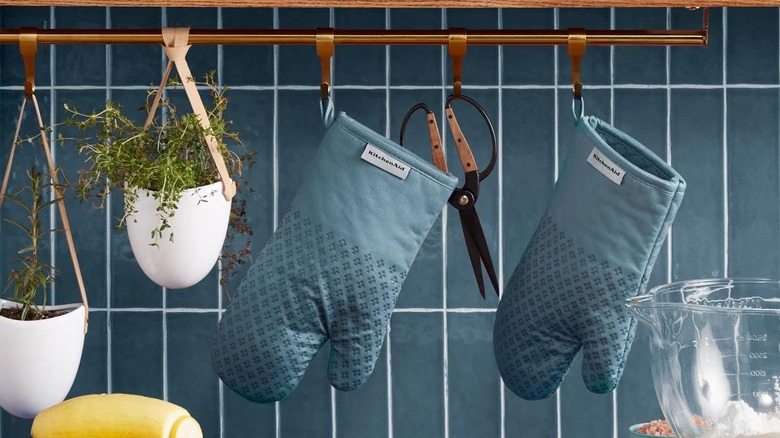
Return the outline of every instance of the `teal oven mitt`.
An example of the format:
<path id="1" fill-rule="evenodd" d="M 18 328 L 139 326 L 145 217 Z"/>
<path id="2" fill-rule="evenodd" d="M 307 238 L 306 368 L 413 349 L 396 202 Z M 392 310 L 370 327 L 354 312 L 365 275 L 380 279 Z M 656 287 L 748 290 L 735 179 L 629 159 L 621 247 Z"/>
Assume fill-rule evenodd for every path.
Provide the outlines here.
<path id="1" fill-rule="evenodd" d="M 586 387 L 594 393 L 607 393 L 617 386 L 633 339 L 636 323 L 625 305 L 626 298 L 633 297 L 645 289 L 655 260 L 683 197 L 686 182 L 673 168 L 631 137 L 595 117 L 580 117 L 576 122 L 576 138 L 568 153 L 545 213 L 505 289 L 497 310 L 493 336 L 496 359 L 501 376 L 510 390 L 524 399 L 535 400 L 550 397 L 557 389 L 571 366 L 577 352 L 583 350 L 582 373 Z"/>
<path id="2" fill-rule="evenodd" d="M 296 195 L 287 214 L 242 281 L 235 297 L 224 313 L 213 341 L 212 359 L 215 370 L 226 385 L 245 398 L 259 402 L 274 402 L 285 398 L 296 388 L 311 360 L 326 341 L 330 340 L 328 379 L 339 390 L 355 390 L 370 377 L 381 350 L 395 303 L 407 273 L 423 242 L 455 187 L 457 179 L 342 113 L 335 116 L 331 101 L 325 100 L 322 108 L 327 130 L 309 173 Z"/>

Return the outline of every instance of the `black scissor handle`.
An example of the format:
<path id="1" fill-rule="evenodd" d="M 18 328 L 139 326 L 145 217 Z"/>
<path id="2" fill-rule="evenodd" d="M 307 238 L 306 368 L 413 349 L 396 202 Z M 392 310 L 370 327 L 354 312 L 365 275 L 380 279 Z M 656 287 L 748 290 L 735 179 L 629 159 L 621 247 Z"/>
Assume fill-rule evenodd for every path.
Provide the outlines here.
<path id="1" fill-rule="evenodd" d="M 421 109 L 425 111 L 426 114 L 432 114 L 433 112 L 427 104 L 423 103 L 417 103 L 407 112 L 402 121 L 400 129 L 400 133 L 399 144 L 403 147 L 405 147 L 405 133 L 408 122 L 412 115 L 417 111 Z"/>
<path id="2" fill-rule="evenodd" d="M 445 104 L 445 109 L 451 108 L 452 100 L 464 100 L 475 108 L 480 114 L 487 125 L 491 136 L 492 146 L 492 152 L 490 161 L 484 170 L 479 173 L 479 180 L 482 181 L 488 176 L 489 176 L 493 169 L 496 161 L 498 152 L 497 143 L 497 139 L 494 128 L 490 119 L 483 107 L 475 100 L 465 95 L 461 95 L 457 98 L 454 94 L 450 94 L 447 98 Z"/>

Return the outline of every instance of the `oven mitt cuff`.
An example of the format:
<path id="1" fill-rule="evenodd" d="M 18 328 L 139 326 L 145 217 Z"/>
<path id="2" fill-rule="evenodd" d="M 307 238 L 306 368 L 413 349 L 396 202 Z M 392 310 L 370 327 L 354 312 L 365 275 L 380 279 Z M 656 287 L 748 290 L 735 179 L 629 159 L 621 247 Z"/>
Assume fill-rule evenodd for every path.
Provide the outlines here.
<path id="1" fill-rule="evenodd" d="M 331 340 L 328 376 L 331 385 L 340 390 L 355 390 L 369 378 L 379 355 L 398 294 L 413 260 L 456 185 L 457 179 L 342 113 L 334 114 L 331 103 L 323 104 L 323 117 L 328 127 L 307 177 L 297 193 L 287 214 L 242 281 L 234 298 L 222 316 L 213 344 L 212 357 L 215 370 L 226 385 L 245 398 L 260 402 L 271 402 L 284 399 L 296 388 L 310 361 L 327 340 Z"/>
<path id="2" fill-rule="evenodd" d="M 583 348 L 582 376 L 587 388 L 594 393 L 607 393 L 617 386 L 633 339 L 636 322 L 625 306 L 625 299 L 643 292 L 646 287 L 653 265 L 684 194 L 685 181 L 674 169 L 637 141 L 595 117 L 582 117 L 577 123 L 577 133 L 555 185 L 545 213 L 517 267 L 507 284 L 497 310 L 493 336 L 496 359 L 501 376 L 511 391 L 525 399 L 533 400 L 546 398 L 554 394 L 571 366 L 577 352 Z"/>

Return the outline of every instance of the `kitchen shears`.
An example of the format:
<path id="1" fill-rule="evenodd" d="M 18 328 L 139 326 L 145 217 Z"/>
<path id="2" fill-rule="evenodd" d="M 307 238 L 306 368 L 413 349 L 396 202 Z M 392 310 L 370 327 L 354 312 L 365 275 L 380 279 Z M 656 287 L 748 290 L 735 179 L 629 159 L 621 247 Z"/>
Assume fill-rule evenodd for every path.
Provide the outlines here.
<path id="1" fill-rule="evenodd" d="M 493 126 L 484 108 L 472 98 L 462 95 L 458 97 L 449 95 L 445 104 L 445 114 L 452 133 L 461 164 L 465 174 L 463 186 L 454 190 L 448 201 L 459 213 L 463 233 L 470 260 L 481 295 L 486 298 L 482 269 L 483 263 L 497 296 L 499 292 L 498 281 L 483 230 L 475 208 L 479 196 L 480 182 L 490 175 L 494 167 L 497 155 L 497 140 Z M 484 171 L 480 172 L 470 147 L 457 121 L 451 104 L 454 99 L 463 100 L 476 108 L 488 126 L 492 141 L 492 156 Z M 404 146 L 406 127 L 411 115 L 421 109 L 425 111 L 427 117 L 431 148 L 434 166 L 447 173 L 448 169 L 435 116 L 429 106 L 424 103 L 418 103 L 411 108 L 402 121 L 399 145 Z"/>

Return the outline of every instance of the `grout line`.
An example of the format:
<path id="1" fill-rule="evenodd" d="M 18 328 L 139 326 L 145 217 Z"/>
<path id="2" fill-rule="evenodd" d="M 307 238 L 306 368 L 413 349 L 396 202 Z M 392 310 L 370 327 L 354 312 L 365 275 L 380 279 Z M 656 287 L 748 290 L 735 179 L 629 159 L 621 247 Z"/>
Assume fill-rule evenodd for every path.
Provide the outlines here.
<path id="1" fill-rule="evenodd" d="M 117 308 L 113 307 L 109 308 L 95 307 L 90 306 L 89 312 L 100 313 L 100 312 L 113 313 L 143 313 L 162 312 L 163 308 L 153 307 L 133 307 Z M 220 314 L 222 309 L 210 308 L 194 308 L 172 307 L 165 309 L 166 313 L 187 313 L 191 314 L 202 313 L 215 313 Z"/>
<path id="2" fill-rule="evenodd" d="M 448 305 L 447 258 L 447 228 L 448 220 L 446 203 L 442 215 L 442 307 L 444 311 L 442 315 L 442 330 L 443 356 L 442 360 L 443 372 L 443 388 L 444 438 L 449 438 L 449 388 L 448 384 L 449 380 L 448 352 L 448 323 L 446 310 Z M 448 84 L 447 72 L 448 58 L 447 51 L 444 46 L 441 49 L 441 86 L 442 102 L 446 100 Z M 446 29 L 448 25 L 447 20 L 447 9 L 441 8 L 441 19 L 442 29 Z M 447 136 L 442 134 L 442 147 L 445 152 L 447 149 Z M 442 107 L 441 120 L 447 120 Z M 446 129 L 446 123 L 442 123 L 442 129 Z"/>
<path id="3" fill-rule="evenodd" d="M 162 326 L 162 358 L 163 396 L 163 400 L 168 401 L 168 348 L 167 315 L 167 288 L 162 287 L 162 304 L 161 308 Z M 161 10 L 161 19 L 162 27 L 167 27 L 167 8 L 163 7 Z M 161 67 L 165 69 L 166 59 L 164 52 L 160 49 L 161 63 Z M 163 86 L 163 98 L 166 97 L 167 90 Z M 162 119 L 165 123 L 166 114 L 163 110 Z M 160 74 L 161 78 L 163 73 L 161 70 Z"/>
<path id="4" fill-rule="evenodd" d="M 330 389 L 331 411 L 331 434 L 332 438 L 338 438 L 337 429 L 337 409 L 336 390 L 331 384 Z M 334 84 L 337 79 L 335 73 L 336 56 L 332 56 L 330 60 L 331 84 Z M 332 6 L 329 10 L 329 28 L 335 28 L 336 23 L 335 14 L 335 10 Z"/>
<path id="5" fill-rule="evenodd" d="M 224 385 L 219 377 L 217 377 L 218 397 L 219 438 L 225 438 L 225 410 Z M 217 307 L 220 311 L 217 315 L 216 322 L 217 328 L 221 318 L 223 305 L 222 297 L 223 293 L 223 289 L 221 284 L 222 278 L 222 261 L 220 256 L 217 261 L 218 270 L 217 271 Z M 217 84 L 219 89 L 222 90 L 224 85 L 223 77 L 224 75 L 224 45 L 217 45 Z M 223 7 L 216 7 L 217 29 L 223 29 Z"/>
<path id="6" fill-rule="evenodd" d="M 168 374 L 167 376 L 168 364 L 167 320 L 166 299 L 166 290 L 168 289 L 163 287 L 163 302 L 161 311 L 162 323 L 162 350 L 163 348 L 162 359 L 163 363 L 162 365 L 163 371 L 162 375 L 163 379 L 163 400 L 168 401 Z"/>
<path id="7" fill-rule="evenodd" d="M 503 48 L 499 47 L 498 52 L 499 75 L 498 78 L 499 87 L 498 94 L 498 161 L 497 165 L 498 169 L 498 245 L 498 263 L 499 299 L 503 295 L 504 275 L 504 247 L 503 243 L 504 239 L 503 202 L 504 189 L 503 180 L 503 94 L 501 86 L 503 79 Z M 499 394 L 500 404 L 500 438 L 506 438 L 506 401 L 505 388 L 500 375 L 498 375 Z M 499 9 L 499 28 L 503 28 L 503 18 L 502 9 Z"/>
<path id="8" fill-rule="evenodd" d="M 667 88 L 666 93 L 666 145 L 667 163 L 671 165 L 672 163 L 671 113 L 671 100 L 672 98 L 670 85 L 671 73 L 671 47 L 665 46 L 665 66 L 666 84 Z M 671 282 L 673 265 L 672 262 L 672 228 L 671 226 L 668 233 L 667 262 L 667 283 Z M 672 17 L 671 14 L 671 8 L 666 8 L 666 30 L 670 29 Z"/>
<path id="9" fill-rule="evenodd" d="M 455 307 L 453 308 L 445 308 L 441 309 L 435 308 L 405 308 L 395 309 L 393 313 L 456 313 L 460 314 L 469 313 L 495 313 L 496 309 L 488 307 L 486 308 L 469 308 L 461 307 L 459 308 Z"/>
<path id="10" fill-rule="evenodd" d="M 2 423 L 3 425 L 2 419 L 3 415 L 0 410 L 0 438 L 4 437 L 2 432 L 3 430 Z M 3 276 L 5 269 L 0 269 L 0 279 L 2 279 L 4 285 L 6 280 Z M 0 8 L 0 25 L 2 22 L 2 14 L 5 8 Z M 2 262 L 3 260 L 2 254 L 0 256 L 0 265 L 5 266 Z M 4 131 L 3 127 L 0 121 L 0 130 Z M 0 213 L 0 219 L 3 218 L 1 211 Z M 0 103 L 2 103 L 2 98 L 0 98 Z M 2 226 L 0 225 L 0 230 L 2 230 Z M 0 224 L 4 221 L 0 220 Z"/>
<path id="11" fill-rule="evenodd" d="M 220 89 L 223 87 L 224 55 L 224 44 L 217 44 L 217 84 Z M 223 7 L 217 7 L 216 11 L 217 29 L 223 29 Z"/>
<path id="12" fill-rule="evenodd" d="M 502 46 L 498 46 L 498 76 L 497 80 L 498 84 L 498 155 L 497 162 L 498 184 L 498 260 L 497 258 L 498 270 L 497 275 L 499 283 L 499 299 L 503 295 L 504 275 L 504 247 L 503 242 L 504 238 L 503 203 L 504 188 L 503 179 L 503 121 L 504 117 L 503 108 L 503 86 L 504 51 Z M 506 438 L 506 400 L 505 389 L 500 374 L 497 375 L 499 387 L 500 411 L 500 438 Z M 503 9 L 499 7 L 497 21 L 498 29 L 503 29 Z"/>
<path id="13" fill-rule="evenodd" d="M 723 238 L 724 242 L 723 269 L 723 276 L 728 278 L 729 272 L 729 215 L 728 168 L 728 144 L 727 129 L 728 113 L 727 104 L 728 100 L 727 89 L 727 58 L 728 8 L 723 7 L 722 10 L 722 29 L 723 33 L 722 48 L 722 58 L 723 108 L 722 133 L 723 181 L 723 203 L 724 221 Z"/>
<path id="14" fill-rule="evenodd" d="M 609 46 L 610 57 L 609 64 L 610 74 L 609 78 L 610 106 L 610 122 L 614 127 L 615 121 L 615 55 L 616 51 L 614 46 Z M 616 13 L 615 8 L 610 8 L 610 30 L 614 30 L 616 27 Z"/>
<path id="15" fill-rule="evenodd" d="M 675 89 L 705 90 L 742 89 L 755 90 L 780 89 L 780 84 L 758 84 L 744 83 L 722 84 L 642 84 L 627 83 L 623 84 L 587 84 L 587 90 L 664 90 L 668 88 Z M 234 91 L 273 91 L 277 90 L 290 91 L 306 91 L 319 90 L 319 86 L 303 85 L 236 85 L 229 88 Z M 503 84 L 502 89 L 507 90 L 550 90 L 555 89 L 570 90 L 570 85 L 520 84 Z M 105 90 L 105 85 L 60 85 L 56 86 L 36 85 L 36 91 L 68 90 L 72 91 Z M 441 90 L 441 85 L 390 85 L 389 90 Z M 365 90 L 384 91 L 389 87 L 382 85 L 363 85 L 347 84 L 338 86 L 339 89 L 350 90 Z M 111 89 L 126 91 L 148 91 L 151 87 L 138 85 L 115 85 Z M 497 85 L 471 85 L 467 86 L 471 90 L 499 90 Z M 0 91 L 21 91 L 24 87 L 16 85 L 0 86 Z M 207 91 L 205 86 L 197 86 L 198 90 Z"/>
<path id="16" fill-rule="evenodd" d="M 52 46 L 50 51 L 49 58 L 50 67 L 49 78 L 50 84 L 53 88 L 50 92 L 49 113 L 49 120 L 54 121 L 54 107 L 57 95 L 57 91 L 54 87 L 56 84 L 56 46 Z M 52 276 L 56 271 L 57 266 L 56 259 L 56 231 L 49 231 L 50 245 L 50 263 Z M 57 215 L 56 206 L 53 202 L 49 207 L 49 229 L 53 230 L 57 229 Z M 50 300 L 52 305 L 56 305 L 56 282 L 52 282 L 50 286 Z M 49 13 L 52 30 L 56 28 L 56 11 L 55 7 L 50 7 Z M 57 162 L 57 147 L 51 147 L 52 160 L 56 170 Z M 49 200 L 53 201 L 57 198 L 53 190 L 49 195 Z M 52 136 L 50 132 L 50 144 L 54 145 Z M 53 133 L 56 128 L 52 128 Z"/>
<path id="17" fill-rule="evenodd" d="M 609 52 L 610 56 L 609 66 L 610 72 L 610 124 L 615 125 L 615 56 L 616 52 L 614 46 L 610 46 Z M 619 389 L 619 387 L 613 390 L 610 395 L 610 399 L 612 406 L 611 412 L 612 416 L 612 420 L 613 438 L 618 438 L 618 403 L 617 396 Z M 616 27 L 616 11 L 614 7 L 610 9 L 610 30 L 614 30 Z"/>
<path id="18" fill-rule="evenodd" d="M 440 313 L 463 314 L 490 313 L 494 313 L 496 309 L 491 307 L 464 307 L 440 308 L 410 307 L 405 308 L 395 308 L 392 313 Z M 160 312 L 164 310 L 162 308 L 154 307 L 128 307 L 120 308 L 90 307 L 90 312 L 97 312 L 127 313 Z M 186 313 L 192 314 L 213 313 L 221 314 L 225 309 L 209 308 L 168 307 L 164 309 L 167 314 L 171 314 L 175 313 L 179 314 Z"/>
<path id="19" fill-rule="evenodd" d="M 279 139 L 278 135 L 279 131 L 279 120 L 278 116 L 279 106 L 279 45 L 273 45 L 273 106 L 274 112 L 273 116 L 272 145 L 272 198 L 273 204 L 272 220 L 274 232 L 277 229 L 279 220 Z M 281 403 L 278 401 L 274 403 L 274 424 L 275 438 L 281 438 Z M 272 15 L 272 25 L 273 29 L 279 29 L 280 25 L 279 8 L 274 7 Z"/>
<path id="20" fill-rule="evenodd" d="M 553 152 L 554 156 L 553 167 L 553 183 L 557 181 L 559 170 L 559 148 L 560 143 L 559 130 L 560 126 L 559 113 L 559 91 L 560 87 L 559 80 L 560 71 L 559 52 L 559 46 L 554 46 L 553 71 L 554 111 L 554 145 Z M 558 8 L 555 8 L 553 12 L 554 16 L 554 29 L 558 29 L 560 26 L 560 13 Z"/>
<path id="21" fill-rule="evenodd" d="M 559 78 L 560 70 L 559 61 L 560 51 L 558 46 L 554 46 L 553 70 L 554 112 L 554 149 L 553 153 L 554 157 L 553 168 L 553 184 L 557 181 L 559 170 L 559 145 L 560 141 L 559 136 L 559 110 Z M 561 392 L 560 387 L 555 391 L 556 415 L 556 434 L 557 438 L 562 438 L 561 405 Z M 554 8 L 553 13 L 554 29 L 559 29 L 560 25 L 560 8 Z"/>
<path id="22" fill-rule="evenodd" d="M 106 241 L 105 245 L 106 255 L 105 259 L 106 265 L 106 335 L 107 339 L 106 343 L 107 347 L 106 355 L 107 381 L 107 393 L 113 393 L 112 337 L 111 309 L 112 305 L 112 250 L 111 231 L 112 215 L 111 217 L 113 195 L 109 193 L 106 198 L 105 219 L 105 224 L 106 228 L 105 233 Z M 113 62 L 111 45 L 106 45 L 106 92 L 105 96 L 106 100 L 112 99 L 112 78 L 113 74 L 112 67 Z M 106 28 L 112 29 L 111 11 L 111 7 L 106 7 Z"/>
<path id="23" fill-rule="evenodd" d="M 391 340 L 392 319 L 392 315 L 388 322 L 387 333 L 385 340 L 387 352 L 386 360 L 387 372 L 387 378 L 386 382 L 387 388 L 387 421 L 388 427 L 387 432 L 388 438 L 393 438 L 394 433 L 393 424 L 393 390 L 392 367 Z M 385 122 L 385 136 L 391 138 L 391 97 L 390 93 L 391 73 L 391 69 L 390 65 L 391 61 L 390 45 L 385 45 L 385 90 L 386 102 L 385 111 L 386 117 Z M 390 8 L 385 8 L 385 29 L 391 29 L 392 25 Z"/>
<path id="24" fill-rule="evenodd" d="M 278 204 L 279 192 L 279 161 L 278 138 L 279 128 L 278 117 L 279 103 L 278 105 L 279 77 L 279 45 L 273 45 L 273 105 L 274 109 L 272 139 L 272 164 L 273 208 L 273 230 L 277 228 L 279 220 L 279 208 Z M 279 29 L 279 13 L 278 8 L 273 8 L 273 29 Z"/>

